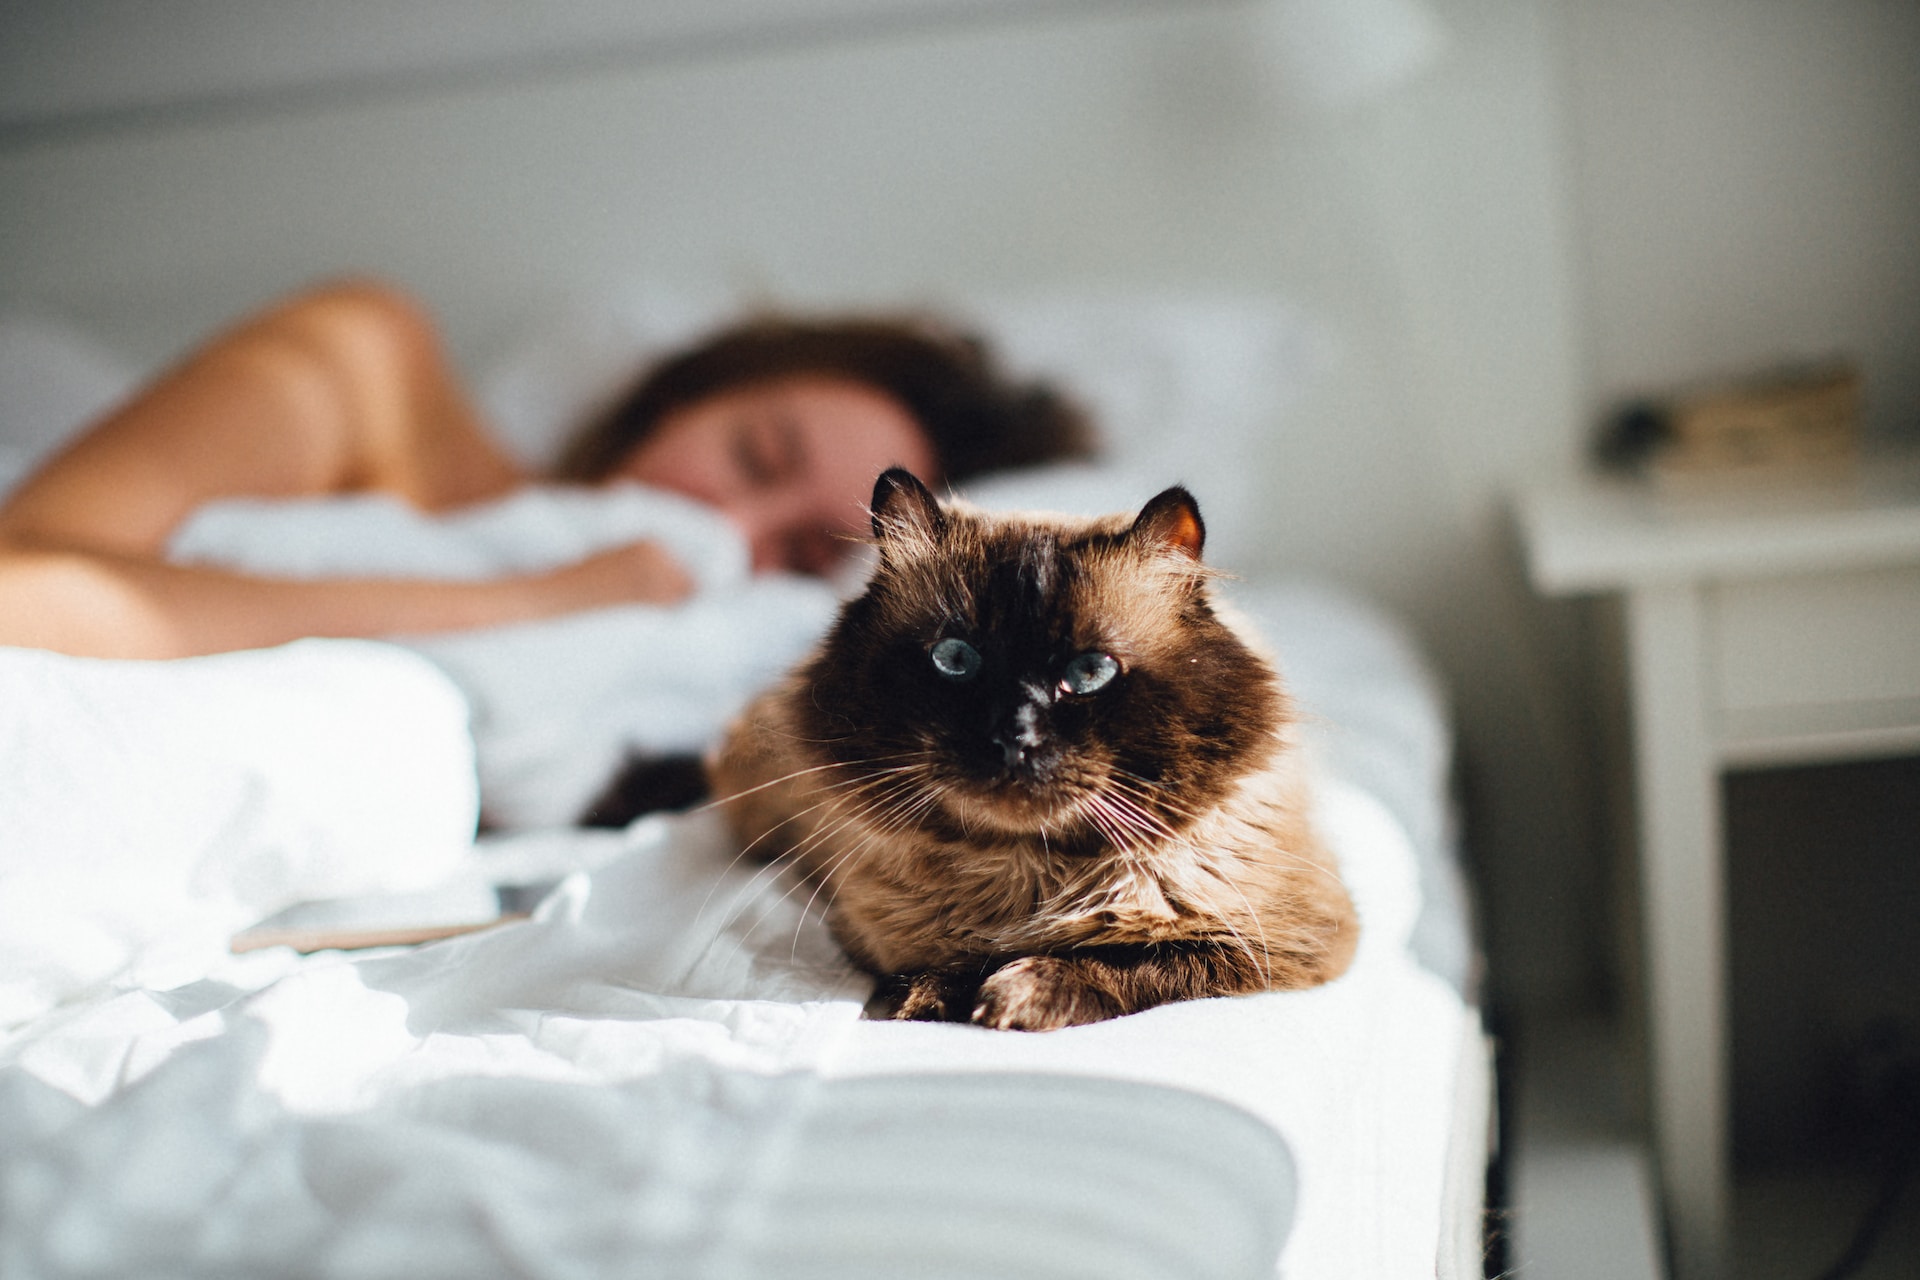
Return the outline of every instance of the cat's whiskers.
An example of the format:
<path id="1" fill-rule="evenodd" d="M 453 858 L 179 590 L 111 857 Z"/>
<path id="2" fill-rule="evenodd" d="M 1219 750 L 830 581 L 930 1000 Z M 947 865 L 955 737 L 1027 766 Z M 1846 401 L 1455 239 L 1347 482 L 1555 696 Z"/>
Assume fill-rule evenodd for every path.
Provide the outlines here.
<path id="1" fill-rule="evenodd" d="M 725 881 L 725 877 L 753 854 L 755 849 L 765 841 L 831 803 L 834 797 L 830 794 L 792 813 L 782 822 L 766 829 L 736 852 L 701 903 L 697 916 L 704 915 L 714 895 Z M 759 894 L 760 881 L 778 876 L 784 864 L 794 860 L 796 851 L 788 848 L 765 859 L 765 865 L 750 878 L 737 897 L 735 906 L 716 926 L 715 937 L 728 928 Z M 859 785 L 866 780 L 856 777 L 812 788 L 806 794 L 811 796 Z M 819 772 L 817 768 L 795 771 L 773 782 L 791 781 L 804 774 Z M 837 763 L 819 768 L 841 767 Z"/>
<path id="2" fill-rule="evenodd" d="M 1272 848 L 1264 851 L 1263 856 L 1269 860 L 1278 860 L 1290 868 L 1307 871 L 1345 889 L 1344 884 L 1336 870 L 1315 859 L 1280 848 Z M 1135 784 L 1135 791 L 1141 786 L 1153 788 L 1156 794 L 1146 798 L 1194 821 L 1200 820 L 1200 816 L 1177 805 L 1164 795 L 1165 787 L 1125 771 L 1115 770 L 1116 784 L 1123 778 Z M 1217 868 L 1210 868 L 1213 874 L 1225 880 L 1225 874 Z"/>
<path id="3" fill-rule="evenodd" d="M 899 834 L 918 822 L 920 818 L 939 805 L 940 796 L 937 791 L 922 785 L 911 802 L 904 806 L 895 806 L 886 821 L 878 825 L 880 833 L 891 836 Z"/>
<path id="4" fill-rule="evenodd" d="M 897 765 L 860 779 L 829 803 L 844 803 L 851 798 L 856 804 L 830 825 L 819 828 L 783 857 L 796 865 L 851 827 L 864 826 L 868 829 L 856 844 L 836 851 L 824 865 L 801 869 L 804 875 L 782 895 L 775 905 L 788 899 L 809 878 L 816 883 L 795 924 L 793 951 L 797 953 L 798 935 L 819 894 L 841 868 L 877 841 L 895 834 L 938 798 L 925 787 L 918 765 Z M 911 795 L 912 801 L 903 807 L 898 801 Z"/>
<path id="5" fill-rule="evenodd" d="M 1110 781 L 1113 786 L 1127 790 L 1143 802 L 1152 804 L 1176 817 L 1192 822 L 1200 820 L 1203 815 L 1198 811 L 1176 799 L 1171 790 L 1162 783 L 1145 778 L 1132 772 L 1115 768 L 1110 775 Z"/>
<path id="6" fill-rule="evenodd" d="M 1124 804 L 1121 797 L 1111 792 L 1102 791 L 1091 794 L 1083 803 L 1083 809 L 1120 853 L 1132 860 L 1149 849 L 1157 833 L 1147 820 L 1151 817 L 1137 807 Z"/>
<path id="7" fill-rule="evenodd" d="M 803 818 L 829 802 L 823 800 L 793 814 L 784 822 L 768 828 L 738 850 L 716 878 L 696 913 L 696 919 L 704 915 L 714 895 L 726 881 L 726 877 L 751 855 L 756 847 L 786 826 Z M 763 877 L 778 873 L 781 862 L 790 855 L 784 851 L 764 860 L 764 865 L 750 877 L 742 893 L 743 899 L 752 896 L 744 891 L 750 889 Z M 723 929 L 733 921 L 730 914 L 718 927 Z"/>
<path id="8" fill-rule="evenodd" d="M 1333 885 L 1345 893 L 1345 884 L 1340 876 L 1336 866 L 1312 856 L 1278 846 L 1267 846 L 1260 851 L 1260 860 L 1271 865 L 1308 873 Z"/>
<path id="9" fill-rule="evenodd" d="M 814 897 L 824 890 L 828 896 L 821 909 L 823 918 L 830 918 L 841 891 L 848 881 L 847 876 L 841 873 L 851 871 L 868 853 L 887 838 L 879 831 L 870 831 L 857 842 L 837 852 L 825 874 L 819 877 Z M 810 910 L 814 899 L 810 899 L 808 906 Z"/>
<path id="10" fill-rule="evenodd" d="M 1163 841 L 1177 841 L 1178 833 L 1163 818 L 1147 809 L 1123 787 L 1116 785 L 1107 795 L 1108 801 L 1123 812 L 1131 815 L 1139 828 Z"/>
<path id="11" fill-rule="evenodd" d="M 846 849 L 841 849 L 833 854 L 823 866 L 802 870 L 802 875 L 784 892 L 774 905 L 785 902 L 811 879 L 813 887 L 795 922 L 792 944 L 790 948 L 790 963 L 796 956 L 800 934 L 822 889 L 829 883 L 835 870 L 847 858 Z M 884 811 L 900 788 L 896 785 L 891 792 L 881 791 L 871 798 L 865 811 L 857 809 L 844 815 L 830 828 L 817 833 L 804 850 L 796 850 L 796 863 L 802 854 L 809 854 L 850 826 L 854 825 L 875 811 Z M 877 834 L 871 830 L 860 840 L 863 846 L 877 838 Z"/>
<path id="12" fill-rule="evenodd" d="M 866 729 L 856 728 L 846 733 L 833 736 L 810 736 L 781 725 L 760 724 L 754 727 L 772 736 L 779 737 L 791 742 L 800 743 L 812 746 L 828 746 L 838 743 L 857 739 Z"/>
<path id="13" fill-rule="evenodd" d="M 895 796 L 890 795 L 880 802 L 891 809 L 885 821 L 873 825 L 857 843 L 838 851 L 816 875 L 816 887 L 802 911 L 802 919 L 796 926 L 796 947 L 799 928 L 823 889 L 831 889 L 821 915 L 823 919 L 830 915 L 844 879 L 839 873 L 850 868 L 878 843 L 890 838 L 902 827 L 918 820 L 919 816 L 938 802 L 938 792 L 923 787 L 908 804 L 894 809 Z"/>
<path id="14" fill-rule="evenodd" d="M 811 877 L 802 864 L 807 854 L 819 847 L 857 819 L 857 813 L 843 816 L 832 825 L 814 830 L 799 844 L 777 856 L 755 879 L 763 875 L 776 876 L 783 871 L 797 871 L 786 888 L 770 903 L 763 900 L 764 889 L 757 889 L 751 894 L 742 894 L 740 910 L 719 925 L 708 949 L 738 921 L 747 906 L 756 905 L 760 908 L 757 916 L 744 932 L 733 938 L 733 950 L 726 958 L 727 962 L 746 951 L 754 933 L 773 911 L 788 901 Z M 796 954 L 799 932 L 805 921 L 807 908 L 802 908 L 800 919 L 796 921 L 793 950 Z M 831 802 L 831 797 L 812 808 L 817 809 Z"/>
<path id="15" fill-rule="evenodd" d="M 923 750 L 875 757 L 849 762 L 835 760 L 816 765 L 800 768 L 752 786 L 713 799 L 687 812 L 702 813 L 811 774 L 838 769 L 854 770 L 869 765 L 929 754 Z"/>
<path id="16" fill-rule="evenodd" d="M 1081 808 L 1082 816 L 1096 829 L 1109 845 L 1117 849 L 1124 848 L 1124 840 L 1111 824 L 1111 820 L 1099 802 L 1097 794 L 1084 802 Z"/>
<path id="17" fill-rule="evenodd" d="M 900 776 L 870 779 L 864 791 L 857 789 L 834 799 L 839 802 L 854 801 L 854 807 L 843 812 L 832 826 L 819 830 L 795 851 L 796 857 L 810 854 L 851 825 L 862 823 L 876 814 L 891 814 L 893 801 L 901 795 L 915 793 L 918 789 L 917 780 L 905 766 L 896 771 Z"/>
<path id="18" fill-rule="evenodd" d="M 1240 901 L 1245 913 L 1259 933 L 1260 943 L 1257 953 L 1236 923 L 1223 912 L 1219 914 L 1219 918 L 1236 944 L 1260 970 L 1264 984 L 1271 987 L 1273 981 L 1271 951 L 1262 917 L 1254 908 L 1239 885 L 1208 862 L 1205 868 L 1229 888 Z"/>
<path id="19" fill-rule="evenodd" d="M 834 801 L 837 797 L 829 794 L 814 803 L 789 815 L 783 822 L 767 829 L 746 844 L 727 865 L 729 871 L 750 854 L 763 841 Z M 810 788 L 804 795 L 810 797 L 829 792 L 854 790 L 874 784 L 874 777 L 853 776 Z M 776 869 L 783 860 L 792 860 L 800 850 L 796 847 L 776 854 L 767 859 L 769 866 Z M 776 781 L 790 781 L 801 775 L 818 770 L 798 770 Z M 907 771 L 914 766 L 906 765 L 879 771 L 883 774 Z M 832 767 L 853 768 L 857 766 L 836 762 Z M 749 793 L 744 791 L 729 799 Z M 886 759 L 900 757 L 880 757 Z"/>
<path id="20" fill-rule="evenodd" d="M 1152 851 L 1154 833 L 1141 822 L 1138 815 L 1129 811 L 1121 805 L 1116 797 L 1110 794 L 1103 794 L 1099 799 L 1098 804 L 1125 839 L 1119 851 L 1131 861 L 1139 861 L 1139 855 Z"/>
<path id="21" fill-rule="evenodd" d="M 831 824 L 815 827 L 802 839 L 778 857 L 796 865 L 848 826 L 891 803 L 893 796 L 915 790 L 912 766 L 897 766 L 878 774 L 849 780 L 838 788 L 840 794 L 829 796 L 809 808 L 808 813 L 832 805 L 842 805 L 851 799 L 856 807 L 835 812 Z"/>
<path id="22" fill-rule="evenodd" d="M 1263 983 L 1272 984 L 1271 955 L 1267 945 L 1264 924 L 1243 891 L 1210 860 L 1200 860 L 1200 865 L 1210 874 L 1219 879 L 1232 891 L 1260 935 L 1260 944 L 1256 947 L 1226 913 L 1217 913 L 1230 941 L 1261 972 Z M 1144 809 L 1117 785 L 1114 790 L 1097 794 L 1095 808 L 1111 817 L 1126 822 L 1133 833 L 1155 836 L 1161 845 L 1154 852 L 1164 853 L 1166 844 L 1182 844 L 1178 833 L 1156 815 Z M 1126 861 L 1146 867 L 1153 878 L 1159 881 L 1169 859 L 1161 857 L 1146 861 L 1130 856 L 1139 852 L 1139 847 L 1115 841 Z"/>
<path id="23" fill-rule="evenodd" d="M 789 955 L 796 953 L 799 936 L 821 893 L 835 882 L 830 872 L 813 877 L 814 887 L 806 902 L 802 905 L 799 918 L 795 922 L 793 946 Z M 826 905 L 821 908 L 821 920 L 826 920 L 835 896 L 830 894 Z M 835 867 L 844 862 L 847 856 L 847 850 L 835 855 L 833 862 Z M 861 848 L 878 837 L 870 832 L 861 843 Z"/>
<path id="24" fill-rule="evenodd" d="M 868 829 L 862 840 L 862 847 L 878 839 L 890 838 L 912 824 L 938 801 L 938 793 L 915 779 L 910 779 L 906 786 L 894 789 L 878 797 L 865 813 L 854 815 L 861 820 L 878 819 L 864 822 Z M 844 852 L 836 856 L 818 873 L 823 880 L 831 877 L 851 860 Z M 904 796 L 912 796 L 904 806 L 897 802 Z"/>
<path id="25" fill-rule="evenodd" d="M 729 862 L 725 870 L 729 872 L 750 855 L 757 846 L 783 829 L 812 813 L 832 800 L 830 795 L 788 815 L 786 819 L 762 832 L 742 847 Z M 760 786 L 741 791 L 690 812 L 697 813 L 779 783 L 792 781 L 802 776 L 826 769 L 856 767 L 840 762 L 830 762 L 824 765 L 794 771 Z M 807 796 L 819 795 L 824 792 L 856 786 L 864 783 L 867 779 L 855 776 L 811 788 L 806 792 Z M 776 867 L 789 853 L 784 851 L 767 859 L 769 866 Z M 885 760 L 898 757 L 879 757 Z"/>
<path id="26" fill-rule="evenodd" d="M 761 881 L 774 879 L 784 870 L 800 861 L 804 855 L 833 832 L 814 829 L 797 845 L 772 856 L 739 892 L 733 906 L 722 920 L 717 923 L 707 949 L 702 952 L 701 961 L 705 960 L 712 947 L 762 895 Z M 887 775 L 909 773 L 916 765 L 894 765 L 873 775 L 851 777 L 814 787 L 805 794 L 810 796 L 831 793 L 789 816 L 786 821 L 763 832 L 745 845 L 730 861 L 726 870 L 730 872 L 763 841 L 852 792 L 889 780 Z M 825 768 L 856 768 L 842 762 L 834 762 L 828 765 L 794 771 L 773 782 L 790 781 Z M 697 914 L 703 915 L 724 880 L 724 875 L 715 881 Z M 908 758 L 918 753 L 900 753 L 893 756 L 875 757 L 872 762 Z M 743 947 L 757 923 L 736 942 L 736 948 Z"/>
<path id="27" fill-rule="evenodd" d="M 737 891 L 728 909 L 713 926 L 708 942 L 694 965 L 704 963 L 713 947 L 764 894 L 766 886 L 791 867 L 796 860 L 795 851 L 790 849 L 781 852 L 766 860 Z M 696 918 L 704 917 L 714 895 L 725 882 L 725 876 L 740 864 L 760 842 L 776 832 L 777 828 L 771 828 L 749 843 L 730 860 L 726 869 L 715 881 L 696 914 Z M 824 799 L 794 814 L 789 821 L 797 821 L 830 803 L 830 799 Z"/>

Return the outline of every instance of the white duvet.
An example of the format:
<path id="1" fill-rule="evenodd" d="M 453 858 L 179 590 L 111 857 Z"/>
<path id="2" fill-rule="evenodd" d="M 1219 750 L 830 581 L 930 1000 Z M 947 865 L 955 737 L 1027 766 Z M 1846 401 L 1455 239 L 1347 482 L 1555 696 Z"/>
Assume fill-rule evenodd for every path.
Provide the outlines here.
<path id="1" fill-rule="evenodd" d="M 176 533 L 170 549 L 175 559 L 221 564 L 266 574 L 306 577 L 361 573 L 466 578 L 548 569 L 627 542 L 646 538 L 663 543 L 698 585 L 691 601 L 674 607 L 637 605 L 591 611 L 548 621 L 403 640 L 455 680 L 472 705 L 482 791 L 490 823 L 517 828 L 568 824 L 582 813 L 626 752 L 697 753 L 750 695 L 786 669 L 827 626 L 837 602 L 833 590 L 816 578 L 750 575 L 747 548 L 738 533 L 711 509 L 673 493 L 624 484 L 604 490 L 543 488 L 444 516 L 428 516 L 384 495 L 282 502 L 228 501 L 203 508 Z"/>
<path id="2" fill-rule="evenodd" d="M 1317 803 L 1363 916 L 1361 952 L 1347 976 L 1316 991 L 1187 1003 L 1044 1036 L 860 1020 L 866 984 L 839 956 L 803 892 L 735 859 L 713 815 L 647 819 L 623 833 L 552 830 L 625 747 L 693 744 L 824 626 L 833 598 L 816 585 L 754 581 L 716 560 L 694 609 L 606 614 L 410 646 L 327 641 L 177 664 L 112 664 L 0 650 L 1 715 L 0 944 L 9 1028 L 0 1044 L 0 1272 L 9 1275 L 1068 1276 L 1273 1275 L 1375 1279 L 1435 1273 L 1456 1075 L 1473 1023 L 1455 990 L 1413 958 L 1422 882 L 1404 824 L 1386 803 L 1328 771 Z M 403 952 L 224 955 L 226 934 L 294 897 L 536 877 L 566 873 L 533 920 Z M 470 843 L 478 788 L 538 829 Z"/>
<path id="3" fill-rule="evenodd" d="M 1254 1276 L 1279 1272 L 1290 1277 L 1414 1277 L 1434 1274 L 1457 1059 L 1470 1026 L 1452 989 L 1413 963 L 1404 946 L 1417 903 L 1406 842 L 1378 805 L 1337 783 L 1324 792 L 1321 815 L 1354 888 L 1366 932 L 1353 970 L 1317 991 L 1185 1003 L 1046 1036 L 859 1020 L 865 986 L 786 887 L 739 867 L 712 817 L 645 820 L 624 834 L 576 833 L 611 856 L 599 871 L 570 879 L 535 920 L 399 953 L 253 953 L 172 989 L 99 990 L 18 1031 L 0 1072 L 0 1268 L 12 1275 L 621 1276 Z M 1052 1077 L 1112 1082 L 1062 1089 Z"/>

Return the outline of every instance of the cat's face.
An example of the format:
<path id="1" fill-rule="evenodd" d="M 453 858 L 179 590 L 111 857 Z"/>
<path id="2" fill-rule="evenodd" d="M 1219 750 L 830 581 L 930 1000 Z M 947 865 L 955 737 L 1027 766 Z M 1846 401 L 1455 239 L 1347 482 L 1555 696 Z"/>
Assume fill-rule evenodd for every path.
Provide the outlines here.
<path id="1" fill-rule="evenodd" d="M 814 728 L 837 759 L 857 767 L 921 825 L 1049 836 L 1066 846 L 1128 843 L 1127 834 L 1175 830 L 1234 778 L 1267 762 L 1282 701 L 1273 672 L 1216 617 L 1206 599 L 1199 512 L 1185 490 L 1168 489 L 1135 516 L 1093 521 L 997 516 L 941 507 L 912 476 L 895 470 L 882 477 L 872 508 L 882 559 L 867 593 L 847 607 L 812 669 Z"/>

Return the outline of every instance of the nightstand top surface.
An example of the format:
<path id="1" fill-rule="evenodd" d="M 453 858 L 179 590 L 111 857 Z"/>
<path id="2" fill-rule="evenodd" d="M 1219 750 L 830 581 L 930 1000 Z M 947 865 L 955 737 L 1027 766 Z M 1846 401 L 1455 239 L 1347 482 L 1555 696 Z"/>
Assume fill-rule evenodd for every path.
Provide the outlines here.
<path id="1" fill-rule="evenodd" d="M 1530 488 L 1519 496 L 1516 509 L 1533 586 L 1547 594 L 1574 594 L 1707 578 L 1739 578 L 1920 562 L 1920 454 L 1867 461 L 1845 479 L 1680 495 L 1636 480 L 1589 478 Z"/>

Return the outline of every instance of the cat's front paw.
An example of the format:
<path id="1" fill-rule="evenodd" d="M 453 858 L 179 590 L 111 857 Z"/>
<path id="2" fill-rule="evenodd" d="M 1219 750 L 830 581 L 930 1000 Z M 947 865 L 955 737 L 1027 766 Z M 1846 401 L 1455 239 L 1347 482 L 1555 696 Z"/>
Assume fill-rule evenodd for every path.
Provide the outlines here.
<path id="1" fill-rule="evenodd" d="M 997 970 L 982 983 L 970 1021 L 992 1029 L 1041 1031 L 1107 1020 L 1125 1012 L 1110 993 L 1094 982 L 1084 967 L 1069 959 L 1052 956 L 1028 956 L 1014 961 Z"/>
<path id="2" fill-rule="evenodd" d="M 869 1007 L 869 1016 L 892 1020 L 937 1021 L 958 1021 L 963 1019 L 978 985 L 978 977 L 940 972 L 924 972 L 910 975 L 894 975 L 881 982 Z"/>

